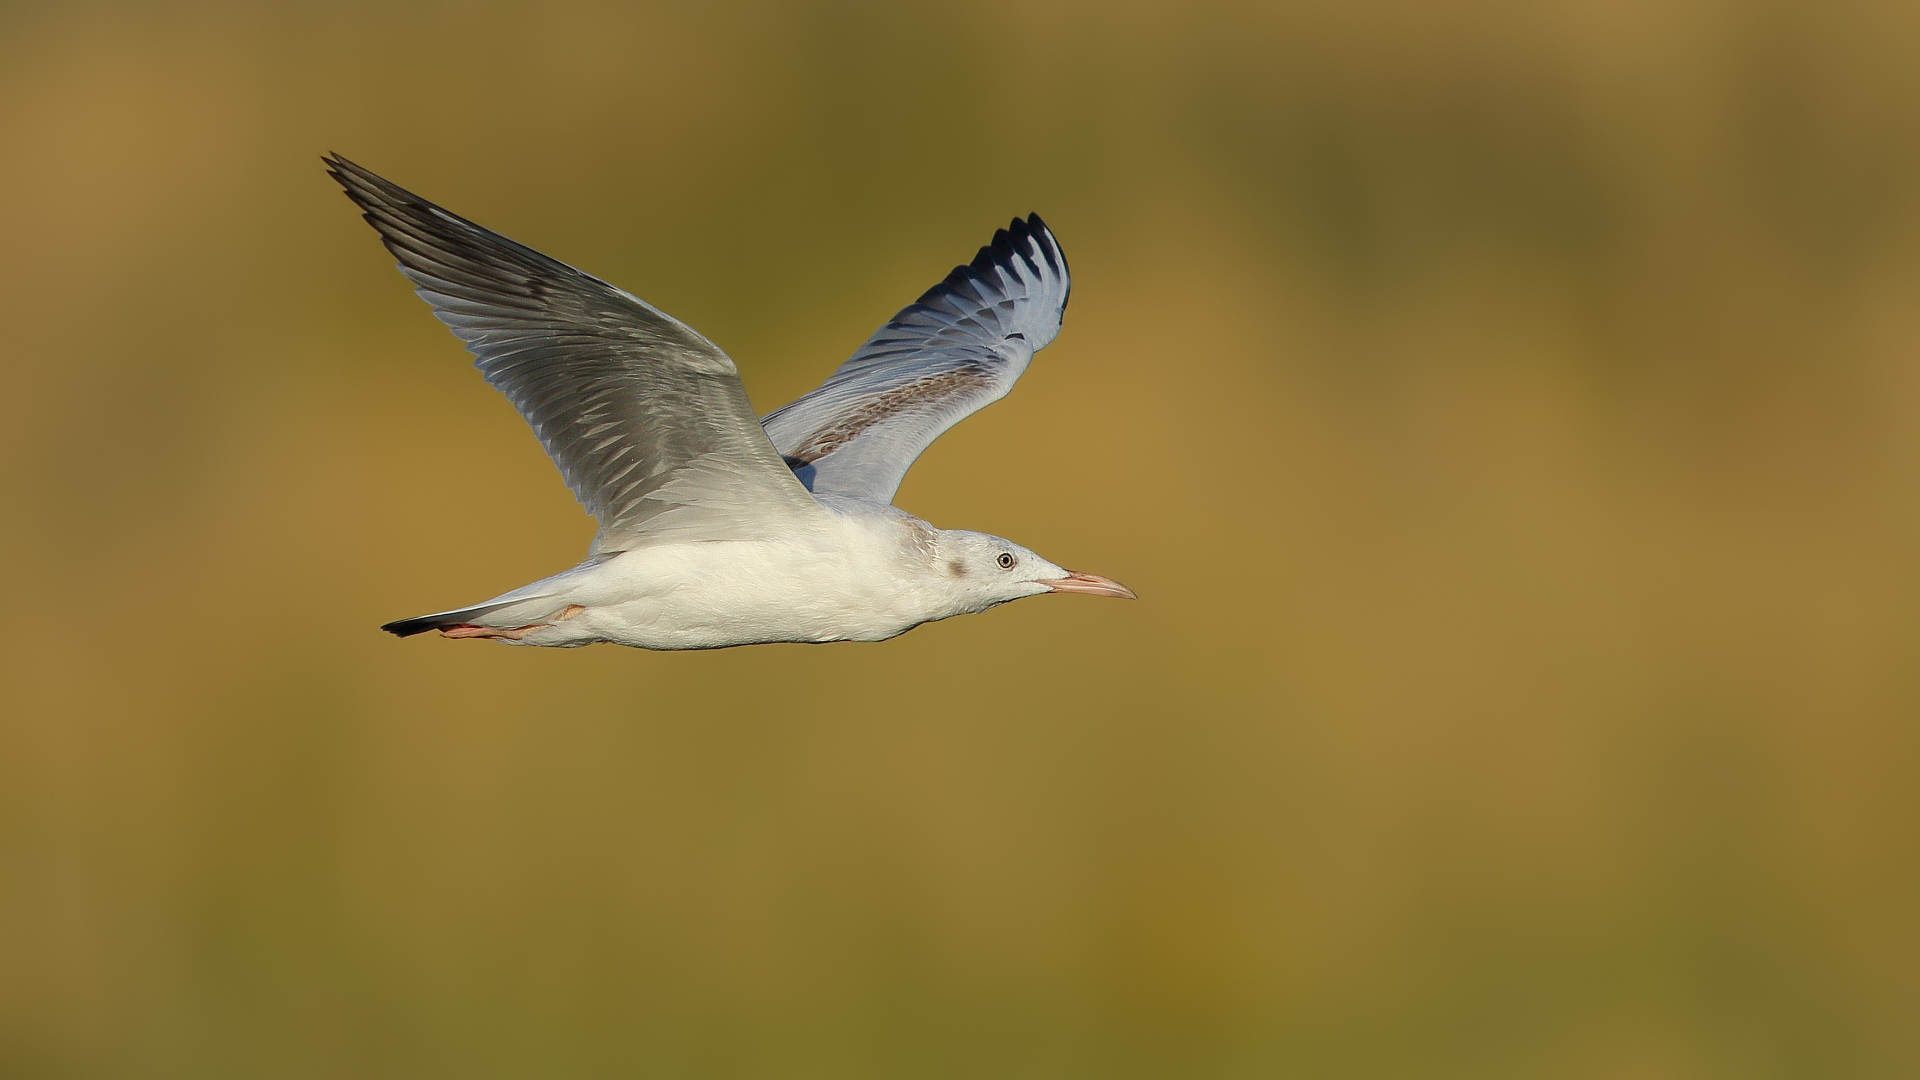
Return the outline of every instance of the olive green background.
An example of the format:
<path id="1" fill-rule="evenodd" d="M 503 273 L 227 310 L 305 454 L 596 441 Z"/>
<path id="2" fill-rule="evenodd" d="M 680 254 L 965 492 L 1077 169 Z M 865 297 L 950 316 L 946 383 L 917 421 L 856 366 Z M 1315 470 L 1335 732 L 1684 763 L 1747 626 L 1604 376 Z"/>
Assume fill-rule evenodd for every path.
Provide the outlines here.
<path id="1" fill-rule="evenodd" d="M 0 1075 L 10 1078 L 1839 1078 L 1920 1076 L 1920 5 L 1858 2 L 1032 3 L 13 5 L 0 12 Z M 879 324 L 1020 212 L 1046 215 L 1076 274 L 1065 329 L 1011 396 L 943 437 L 906 480 L 900 505 L 942 526 L 985 529 L 1138 589 L 1138 603 L 1041 597 L 874 645 L 774 646 L 690 654 L 529 650 L 378 634 L 379 622 L 475 601 L 575 563 L 593 531 L 524 426 L 411 292 L 318 163 L 328 149 L 644 297 L 727 348 L 762 411 L 807 390 Z"/>

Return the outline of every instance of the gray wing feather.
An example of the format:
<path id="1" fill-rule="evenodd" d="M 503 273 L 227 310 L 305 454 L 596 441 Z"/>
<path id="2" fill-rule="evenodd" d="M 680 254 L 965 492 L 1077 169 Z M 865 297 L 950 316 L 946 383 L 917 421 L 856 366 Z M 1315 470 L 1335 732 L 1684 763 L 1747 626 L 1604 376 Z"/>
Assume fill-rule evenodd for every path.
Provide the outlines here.
<path id="1" fill-rule="evenodd" d="M 600 524 L 592 552 L 617 551 L 657 538 L 728 539 L 764 536 L 785 521 L 821 511 L 775 450 L 753 413 L 733 362 L 703 336 L 626 292 L 465 220 L 334 154 L 326 160 L 331 174 L 360 208 L 438 318 L 465 343 L 487 381 L 506 395 L 532 428 L 579 500 Z"/>
<path id="2" fill-rule="evenodd" d="M 1056 336 L 1070 292 L 1070 277 L 1063 252 L 1037 214 L 997 232 L 971 263 L 959 267 L 882 327 L 818 389 L 765 417 L 763 423 L 775 446 L 810 490 L 889 502 L 914 459 L 938 436 L 966 416 L 1007 394 L 1037 351 Z"/>

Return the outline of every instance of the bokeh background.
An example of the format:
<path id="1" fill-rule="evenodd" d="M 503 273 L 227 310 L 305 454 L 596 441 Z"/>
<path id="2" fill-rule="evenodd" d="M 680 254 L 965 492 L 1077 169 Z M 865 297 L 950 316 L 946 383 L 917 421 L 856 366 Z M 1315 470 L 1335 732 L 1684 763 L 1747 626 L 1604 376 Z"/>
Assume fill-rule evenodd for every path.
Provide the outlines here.
<path id="1" fill-rule="evenodd" d="M 1306 3 L 436 4 L 16 4 L 0 11 L 0 566 L 0 1075 L 10 1078 L 1065 1077 L 1847 1078 L 1920 1076 L 1920 6 L 1911 3 L 1623 0 Z M 528 650 L 378 634 L 379 622 L 477 600 L 574 563 L 593 531 L 512 409 L 483 384 L 319 167 L 335 149 L 464 214 L 629 288 L 728 348 L 762 411 L 811 388 L 870 331 L 1018 212 L 1042 211 L 1071 255 L 1076 289 L 1064 332 L 1011 396 L 940 440 L 908 478 L 900 503 L 939 525 L 990 530 L 1136 587 L 1143 600 L 1035 599 L 877 644 L 687 653 Z"/>

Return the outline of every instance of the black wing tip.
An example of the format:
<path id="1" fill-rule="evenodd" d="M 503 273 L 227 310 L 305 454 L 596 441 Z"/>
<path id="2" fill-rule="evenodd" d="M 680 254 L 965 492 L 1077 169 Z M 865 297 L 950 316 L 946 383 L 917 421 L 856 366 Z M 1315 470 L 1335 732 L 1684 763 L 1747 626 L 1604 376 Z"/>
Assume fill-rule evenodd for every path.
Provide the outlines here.
<path id="1" fill-rule="evenodd" d="M 399 637 L 404 638 L 455 624 L 447 622 L 442 616 L 423 616 L 409 619 L 399 620 L 380 625 L 379 629 Z"/>
<path id="2" fill-rule="evenodd" d="M 335 152 L 329 152 L 320 157 L 327 175 L 342 187 L 351 199 L 361 180 L 362 168 Z"/>
<path id="3" fill-rule="evenodd" d="M 355 201 L 361 201 L 361 193 L 379 192 L 386 195 L 400 188 L 364 167 L 332 151 L 320 156 L 329 176 L 342 186 Z"/>
<path id="4" fill-rule="evenodd" d="M 1031 212 L 1024 218 L 1014 217 L 1007 228 L 997 232 L 995 237 L 996 243 L 1003 236 L 1007 236 L 1011 241 L 1027 243 L 1043 249 L 1059 247 L 1051 231 L 1037 212 Z"/>
<path id="5" fill-rule="evenodd" d="M 337 153 L 330 153 L 322 157 L 328 175 L 342 188 L 345 195 L 362 210 L 366 220 L 385 236 L 387 230 L 380 219 L 381 214 L 395 214 L 421 205 L 432 206 L 419 197 Z"/>
<path id="6" fill-rule="evenodd" d="M 916 304 L 937 303 L 941 296 L 971 286 L 999 286 L 990 275 L 997 267 L 1021 277 L 1051 272 L 1059 276 L 1067 287 L 1060 306 L 1063 312 L 1071 290 L 1070 273 L 1064 253 L 1050 229 L 1036 212 L 1030 212 L 1026 218 L 1014 217 L 1008 227 L 996 230 L 991 242 L 980 249 L 969 263 L 957 265 L 939 283 L 923 293 Z"/>
<path id="7" fill-rule="evenodd" d="M 465 218 L 450 212 L 423 197 L 336 153 L 330 153 L 322 157 L 329 175 L 341 186 L 348 197 L 365 211 L 368 221 L 384 234 L 388 231 L 376 215 L 391 215 L 419 227 L 442 231 L 447 221 L 474 228 L 481 228 Z"/>
<path id="8" fill-rule="evenodd" d="M 1071 273 L 1064 251 L 1048 226 L 1037 212 L 1030 212 L 1025 222 L 1029 236 L 1035 247 L 1053 270 L 1059 275 L 1067 287 L 1060 303 L 1063 314 L 1071 295 Z"/>
<path id="9" fill-rule="evenodd" d="M 1067 273 L 1064 254 L 1050 229 L 1036 212 L 1031 212 L 1024 218 L 1014 217 L 1008 227 L 996 230 L 991 242 L 979 250 L 972 262 L 956 269 L 984 272 L 996 266 L 1019 272 L 1022 264 L 1039 260 L 1032 269 L 1041 270 L 1039 263 L 1063 276 Z"/>
<path id="10" fill-rule="evenodd" d="M 1054 271 L 1070 282 L 1070 273 L 1064 252 L 1051 230 L 1037 212 L 1030 212 L 1024 222 L 1016 218 L 1014 224 L 1015 231 L 1024 235 L 1040 253 Z"/>
<path id="11" fill-rule="evenodd" d="M 494 264 L 506 260 L 521 274 L 532 268 L 548 272 L 579 272 L 449 210 L 333 152 L 322 157 L 327 169 L 406 272 L 440 275 L 449 256 L 474 264 Z"/>
<path id="12" fill-rule="evenodd" d="M 411 191 L 336 153 L 323 157 L 328 173 L 342 188 L 345 194 L 368 214 L 368 220 L 378 228 L 380 224 L 373 215 L 378 214 L 396 215 L 419 224 L 431 224 L 439 217 L 451 218 L 468 225 L 472 224 Z"/>

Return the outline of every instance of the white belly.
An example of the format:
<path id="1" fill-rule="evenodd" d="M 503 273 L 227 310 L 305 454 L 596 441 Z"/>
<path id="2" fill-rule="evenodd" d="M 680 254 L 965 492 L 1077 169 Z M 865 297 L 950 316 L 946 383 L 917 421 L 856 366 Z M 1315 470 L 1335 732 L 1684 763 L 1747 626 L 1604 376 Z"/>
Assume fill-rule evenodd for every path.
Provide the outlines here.
<path id="1" fill-rule="evenodd" d="M 950 615 L 936 590 L 928 590 L 897 530 L 858 529 L 822 536 L 773 541 L 732 541 L 663 545 L 623 553 L 584 574 L 565 599 L 585 610 L 528 633 L 520 642 L 528 645 L 567 646 L 603 641 L 654 649 L 690 649 L 773 642 L 877 641 L 887 639 L 925 621 Z"/>

